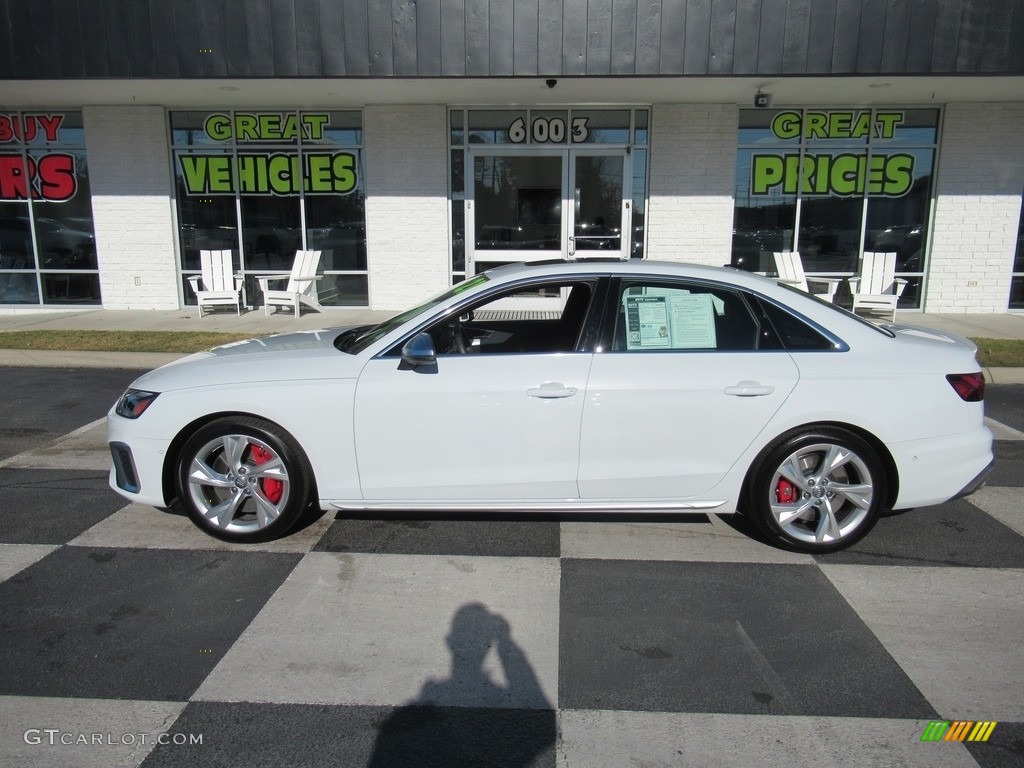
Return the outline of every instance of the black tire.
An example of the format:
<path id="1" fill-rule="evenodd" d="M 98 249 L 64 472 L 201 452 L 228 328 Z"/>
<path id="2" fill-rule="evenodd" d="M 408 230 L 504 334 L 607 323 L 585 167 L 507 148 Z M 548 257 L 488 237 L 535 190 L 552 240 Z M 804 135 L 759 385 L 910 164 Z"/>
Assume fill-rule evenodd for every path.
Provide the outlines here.
<path id="1" fill-rule="evenodd" d="M 284 536 L 295 524 L 308 506 L 313 488 L 312 474 L 304 453 L 291 435 L 273 423 L 254 417 L 230 417 L 216 420 L 199 429 L 184 444 L 177 460 L 176 484 L 179 501 L 195 524 L 210 535 L 228 541 L 246 543 L 262 542 Z"/>
<path id="2" fill-rule="evenodd" d="M 876 452 L 866 441 L 849 431 L 838 428 L 822 428 L 803 431 L 789 436 L 766 450 L 752 468 L 747 486 L 746 511 L 770 542 L 790 550 L 814 554 L 831 552 L 846 548 L 865 536 L 876 524 L 886 499 L 886 475 Z M 830 456 L 831 469 L 825 469 Z"/>

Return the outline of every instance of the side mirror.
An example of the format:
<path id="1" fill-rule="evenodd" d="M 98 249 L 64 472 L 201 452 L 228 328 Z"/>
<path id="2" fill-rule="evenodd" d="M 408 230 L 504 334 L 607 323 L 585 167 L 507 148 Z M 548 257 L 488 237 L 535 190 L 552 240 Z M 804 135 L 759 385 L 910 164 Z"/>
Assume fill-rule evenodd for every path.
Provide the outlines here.
<path id="1" fill-rule="evenodd" d="M 401 358 L 403 363 L 411 367 L 436 364 L 436 353 L 432 338 L 429 333 L 423 332 L 418 334 L 406 342 L 401 349 Z"/>

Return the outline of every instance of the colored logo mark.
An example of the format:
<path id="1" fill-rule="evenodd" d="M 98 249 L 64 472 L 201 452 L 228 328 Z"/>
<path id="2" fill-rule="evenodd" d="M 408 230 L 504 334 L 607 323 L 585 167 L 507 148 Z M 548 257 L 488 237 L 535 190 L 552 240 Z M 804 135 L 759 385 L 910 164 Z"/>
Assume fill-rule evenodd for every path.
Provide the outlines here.
<path id="1" fill-rule="evenodd" d="M 953 742 L 987 742 L 998 722 L 994 721 L 931 721 L 924 731 L 921 737 L 922 742 L 948 741 Z"/>

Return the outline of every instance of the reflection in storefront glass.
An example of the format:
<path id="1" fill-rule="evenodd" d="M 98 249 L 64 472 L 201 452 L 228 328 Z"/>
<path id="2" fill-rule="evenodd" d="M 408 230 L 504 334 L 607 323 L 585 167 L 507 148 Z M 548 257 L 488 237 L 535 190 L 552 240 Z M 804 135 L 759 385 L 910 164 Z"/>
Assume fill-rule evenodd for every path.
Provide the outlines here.
<path id="1" fill-rule="evenodd" d="M 474 163 L 476 248 L 484 250 L 557 250 L 561 249 L 561 158 L 556 156 L 475 156 Z"/>
<path id="2" fill-rule="evenodd" d="M 735 188 L 734 230 L 732 246 L 731 265 L 738 268 L 758 272 L 768 272 L 774 267 L 770 252 L 793 250 L 796 216 L 796 195 L 787 195 L 776 189 L 769 195 L 757 196 L 751 194 L 752 156 L 756 150 L 740 149 L 737 156 Z"/>
<path id="3" fill-rule="evenodd" d="M 1020 221 L 1017 234 L 1017 242 L 1012 275 L 1010 296 L 1008 305 L 1010 309 L 1024 309 L 1024 206 L 1022 206 Z"/>
<path id="4" fill-rule="evenodd" d="M 28 202 L 3 201 L 0 205 L 0 270 L 31 270 L 36 268 Z"/>
<path id="5" fill-rule="evenodd" d="M 585 110 L 573 109 L 572 116 L 574 133 L 573 138 L 574 143 L 600 143 L 627 144 L 629 140 L 630 110 Z M 586 120 L 581 131 L 579 120 Z"/>
<path id="6" fill-rule="evenodd" d="M 290 273 L 297 249 L 321 249 L 320 270 L 326 275 L 319 284 L 322 305 L 365 306 L 368 302 L 364 171 L 361 145 L 363 140 L 362 115 L 357 111 L 223 111 L 170 113 L 179 213 L 182 270 L 185 278 L 200 271 L 200 249 L 232 249 L 235 268 L 244 275 L 247 303 L 259 306 L 258 275 Z M 195 304 L 195 296 L 184 281 L 186 304 Z"/>
<path id="7" fill-rule="evenodd" d="M 256 196 L 242 196 L 241 201 L 243 251 L 247 271 L 290 272 L 296 251 L 301 247 L 302 236 L 299 199 L 290 197 Z"/>
<path id="8" fill-rule="evenodd" d="M 649 112 L 645 109 L 634 111 L 635 130 L 634 137 L 634 144 L 640 146 L 646 146 L 648 142 L 649 128 Z"/>
<path id="9" fill-rule="evenodd" d="M 320 267 L 326 271 L 365 271 L 367 267 L 365 219 L 362 196 L 348 195 L 344 196 L 321 196 L 306 198 L 306 240 L 308 248 L 322 251 Z"/>
<path id="10" fill-rule="evenodd" d="M 179 238 L 183 270 L 197 272 L 200 268 L 200 250 L 233 250 L 235 255 L 234 268 L 240 268 L 236 202 L 235 197 L 222 195 L 196 196 L 187 194 L 182 176 L 182 164 L 176 161 L 176 193 L 179 209 Z M 190 303 L 195 303 L 195 297 L 190 288 L 183 294 Z"/>
<path id="11" fill-rule="evenodd" d="M 517 143 L 510 136 L 510 128 L 520 119 L 524 127 L 527 115 L 525 110 L 470 110 L 469 115 L 469 134 L 468 141 L 472 144 L 494 144 Z"/>
<path id="12" fill-rule="evenodd" d="M 801 208 L 800 223 L 796 250 L 800 251 L 805 273 L 852 273 L 857 270 L 864 202 L 862 197 L 822 197 L 804 199 Z"/>
<path id="13" fill-rule="evenodd" d="M 619 155 L 577 155 L 575 164 L 576 208 L 574 218 L 574 244 L 576 250 L 604 250 L 617 252 L 621 250 L 622 232 L 620 227 L 623 195 L 623 157 Z"/>
<path id="14" fill-rule="evenodd" d="M 0 207 L 0 304 L 100 304 L 100 292 L 90 188 L 82 115 L 77 112 L 8 112 L 1 116 L 13 137 L 4 142 Z"/>
<path id="15" fill-rule="evenodd" d="M 632 206 L 632 250 L 629 258 L 644 258 L 645 240 L 646 200 L 647 190 L 647 150 L 634 150 L 633 155 Z"/>
<path id="16" fill-rule="evenodd" d="M 740 110 L 735 190 L 735 208 L 732 264 L 757 271 L 772 271 L 771 250 L 798 250 L 806 273 L 847 278 L 857 272 L 862 251 L 896 251 L 898 274 L 909 281 L 899 303 L 902 308 L 920 306 L 922 280 L 926 267 L 928 221 L 939 112 L 933 109 L 857 108 L 845 109 Z M 842 302 L 849 297 L 841 291 L 836 297 Z"/>

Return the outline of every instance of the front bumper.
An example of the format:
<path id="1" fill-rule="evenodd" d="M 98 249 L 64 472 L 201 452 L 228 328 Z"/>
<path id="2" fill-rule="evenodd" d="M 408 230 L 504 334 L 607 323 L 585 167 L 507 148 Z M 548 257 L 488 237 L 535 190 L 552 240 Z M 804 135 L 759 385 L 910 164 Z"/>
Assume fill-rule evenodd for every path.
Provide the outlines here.
<path id="1" fill-rule="evenodd" d="M 108 444 L 112 458 L 112 465 L 109 475 L 109 484 L 112 489 L 128 500 L 156 507 L 166 507 L 170 501 L 164 497 L 163 471 L 168 441 L 130 435 L 132 422 L 116 415 L 108 418 Z"/>

